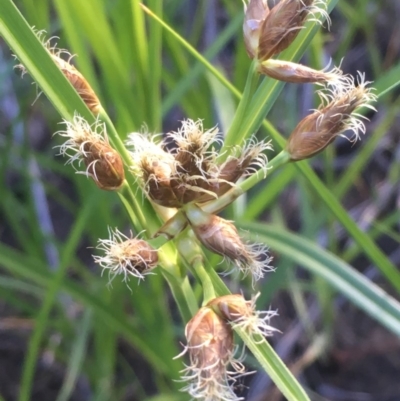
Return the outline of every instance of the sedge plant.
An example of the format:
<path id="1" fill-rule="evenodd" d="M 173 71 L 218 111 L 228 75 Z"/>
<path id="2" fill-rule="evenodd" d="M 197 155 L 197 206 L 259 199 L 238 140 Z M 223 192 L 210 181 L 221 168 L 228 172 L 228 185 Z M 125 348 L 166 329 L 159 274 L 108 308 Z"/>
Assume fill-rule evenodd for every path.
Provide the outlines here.
<path id="1" fill-rule="evenodd" d="M 110 292 L 117 281 L 125 282 L 133 293 L 140 281 L 159 283 L 159 276 L 166 280 L 185 326 L 185 343 L 175 359 L 161 361 L 154 351 L 145 356 L 165 374 L 171 366 L 181 365 L 181 373 L 174 385 L 193 399 L 209 401 L 243 399 L 235 391 L 243 377 L 249 374 L 244 364 L 245 352 L 251 352 L 289 401 L 309 400 L 307 394 L 265 339 L 279 332 L 275 326 L 275 310 L 258 310 L 256 303 L 262 289 L 258 284 L 277 269 L 268 247 L 268 241 L 257 241 L 240 231 L 234 221 L 222 217 L 221 212 L 230 208 L 237 199 L 268 178 L 272 172 L 310 158 L 323 151 L 341 135 L 354 144 L 365 132 L 365 109 L 374 110 L 376 95 L 362 72 L 354 77 L 343 73 L 338 66 L 317 70 L 284 56 L 298 47 L 301 39 L 305 44 L 322 25 L 331 26 L 329 14 L 336 2 L 321 0 L 281 0 L 272 6 L 265 0 L 244 1 L 244 12 L 242 16 L 243 39 L 249 59 L 246 83 L 242 94 L 230 88 L 240 99 L 225 133 L 216 124 L 206 127 L 200 114 L 197 119 L 183 118 L 169 132 L 159 133 L 161 108 L 147 109 L 148 123 L 134 133 L 123 131 L 125 124 L 120 122 L 129 108 L 125 103 L 120 113 L 111 118 L 97 91 L 74 65 L 69 51 L 57 47 L 55 39 L 46 37 L 46 33 L 31 28 L 20 18 L 11 0 L 0 0 L 4 7 L 0 12 L 1 32 L 18 59 L 17 67 L 23 74 L 29 74 L 57 108 L 63 118 L 62 127 L 56 134 L 64 140 L 57 148 L 68 164 L 96 185 L 96 191 L 115 192 L 128 213 L 130 234 L 124 233 L 125 227 L 108 226 L 109 237 L 99 239 L 93 257 L 99 273 L 107 277 Z M 320 105 L 298 122 L 285 141 L 279 136 L 275 150 L 270 139 L 259 139 L 255 134 L 263 123 L 276 136 L 276 129 L 264 121 L 280 88 L 284 85 L 312 83 Z M 224 281 L 224 275 L 232 273 L 243 279 L 249 276 L 253 295 L 247 298 L 239 290 L 232 294 Z M 399 333 L 399 310 L 394 301 L 386 299 L 388 306 L 380 319 L 388 327 Z M 147 7 L 134 2 L 133 9 L 140 27 L 147 13 L 158 30 L 170 28 Z M 62 84 L 69 98 L 64 100 L 47 76 L 42 76 L 35 53 L 44 58 L 47 67 Z M 360 283 L 359 291 L 358 303 L 381 295 L 374 288 Z M 20 31 L 28 35 L 33 46 L 32 54 L 17 41 Z M 139 71 L 145 68 L 143 43 L 138 42 Z M 203 64 L 225 85 L 225 78 L 205 59 Z M 141 107 L 146 103 L 146 93 L 142 90 L 136 94 Z M 392 265 L 387 262 L 385 270 L 388 275 L 394 274 Z M 348 273 L 348 279 L 363 283 L 360 277 Z M 152 100 L 157 99 L 161 94 L 153 87 Z M 154 37 L 150 45 L 160 46 Z M 202 289 L 199 297 L 194 288 Z M 238 336 L 245 345 L 240 347 Z M 159 73 L 155 65 L 153 74 Z"/>

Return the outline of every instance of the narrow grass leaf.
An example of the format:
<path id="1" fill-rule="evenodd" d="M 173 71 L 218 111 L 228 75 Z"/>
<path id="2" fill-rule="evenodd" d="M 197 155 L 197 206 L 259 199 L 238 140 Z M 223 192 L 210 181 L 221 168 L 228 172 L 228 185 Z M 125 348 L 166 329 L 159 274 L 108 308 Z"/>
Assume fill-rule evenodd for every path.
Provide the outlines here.
<path id="1" fill-rule="evenodd" d="M 237 329 L 236 331 L 266 372 L 288 401 L 309 401 L 310 399 L 302 387 L 276 353 L 272 347 L 267 341 L 259 339 L 261 341 L 255 341 L 254 338 L 242 330 Z"/>
<path id="2" fill-rule="evenodd" d="M 301 265 L 313 273 L 322 276 L 331 286 L 335 288 L 366 313 L 394 333 L 400 336 L 400 303 L 346 263 L 332 254 L 316 245 L 312 242 L 286 230 L 259 223 L 242 223 L 240 227 L 251 232 L 248 237 L 254 240 L 263 242 L 275 250 L 283 254 L 288 258 Z"/>
<path id="3" fill-rule="evenodd" d="M 67 371 L 63 385 L 55 401 L 68 401 L 70 398 L 75 387 L 86 354 L 88 343 L 91 326 L 92 316 L 92 312 L 90 308 L 87 308 L 84 312 L 81 320 L 77 326 L 76 339 L 73 344 L 73 348 L 71 351 L 69 363 L 67 369 Z"/>

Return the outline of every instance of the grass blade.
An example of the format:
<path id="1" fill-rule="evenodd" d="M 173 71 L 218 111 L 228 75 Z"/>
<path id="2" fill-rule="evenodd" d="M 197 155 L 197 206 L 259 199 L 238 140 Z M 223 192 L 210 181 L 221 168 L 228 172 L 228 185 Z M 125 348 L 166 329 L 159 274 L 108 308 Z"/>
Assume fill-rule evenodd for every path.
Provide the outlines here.
<path id="1" fill-rule="evenodd" d="M 400 303 L 346 263 L 327 251 L 319 247 L 312 242 L 288 231 L 258 223 L 244 223 L 239 226 L 250 232 L 249 237 L 254 240 L 263 242 L 272 248 L 315 274 L 323 277 L 328 283 L 339 291 L 362 310 L 394 333 L 400 336 Z"/>

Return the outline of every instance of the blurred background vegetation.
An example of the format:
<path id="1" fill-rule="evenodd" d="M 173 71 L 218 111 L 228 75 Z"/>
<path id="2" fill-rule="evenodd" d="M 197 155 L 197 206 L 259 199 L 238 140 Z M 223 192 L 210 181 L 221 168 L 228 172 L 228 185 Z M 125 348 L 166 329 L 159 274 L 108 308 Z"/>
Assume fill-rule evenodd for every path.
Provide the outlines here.
<path id="1" fill-rule="evenodd" d="M 53 133 L 62 129 L 60 116 L 27 76 L 21 78 L 9 47 L 0 39 L 0 399 L 45 401 L 132 400 L 172 401 L 189 399 L 180 392 L 179 373 L 183 361 L 171 359 L 180 352 L 184 325 L 160 273 L 139 284 L 131 281 L 128 286 L 116 278 L 111 289 L 90 255 L 99 238 L 106 238 L 108 225 L 129 233 L 126 215 L 115 194 L 98 191 L 94 184 L 55 156 L 61 141 Z M 175 39 L 142 12 L 136 0 L 39 0 L 19 0 L 15 3 L 30 25 L 58 38 L 58 45 L 76 55 L 75 64 L 92 85 L 122 135 L 145 128 L 154 133 L 178 129 L 183 118 L 202 119 L 206 128 L 217 125 L 225 132 L 236 108 L 237 98 Z M 342 226 L 310 180 L 296 166 L 287 166 L 271 174 L 267 180 L 237 201 L 224 215 L 253 233 L 251 222 L 261 222 L 272 231 L 287 229 L 338 256 L 398 300 L 400 283 L 396 275 L 382 274 L 388 263 L 400 267 L 400 145 L 399 92 L 395 89 L 381 96 L 376 107 L 379 113 L 368 112 L 367 134 L 354 146 L 343 139 L 308 163 L 333 196 L 339 200 L 356 224 L 383 252 L 373 263 L 351 233 Z M 309 260 L 300 252 L 294 256 L 284 237 L 273 250 L 277 269 L 257 285 L 261 309 L 278 309 L 280 315 L 272 322 L 281 332 L 270 341 L 307 390 L 312 400 L 353 401 L 398 401 L 400 397 L 400 340 L 379 322 L 380 304 L 371 302 L 369 317 L 333 287 L 335 279 L 314 274 Z M 315 68 L 341 64 L 345 73 L 365 72 L 368 81 L 374 81 L 379 93 L 400 80 L 400 3 L 388 0 L 340 0 L 332 14 L 332 30 L 320 29 L 301 61 Z M 229 0 L 149 0 L 145 3 L 216 66 L 238 91 L 243 89 L 250 63 L 242 41 L 243 3 Z M 267 118 L 286 137 L 297 122 L 318 104 L 312 86 L 286 85 Z M 282 399 L 264 372 L 243 379 L 237 391 L 249 401 Z M 231 290 L 252 293 L 251 284 L 230 276 L 225 279 Z M 257 364 L 250 356 L 245 363 L 257 370 Z M 258 137 L 268 137 L 269 131 L 262 127 Z M 51 293 L 57 292 L 55 303 L 51 302 Z"/>

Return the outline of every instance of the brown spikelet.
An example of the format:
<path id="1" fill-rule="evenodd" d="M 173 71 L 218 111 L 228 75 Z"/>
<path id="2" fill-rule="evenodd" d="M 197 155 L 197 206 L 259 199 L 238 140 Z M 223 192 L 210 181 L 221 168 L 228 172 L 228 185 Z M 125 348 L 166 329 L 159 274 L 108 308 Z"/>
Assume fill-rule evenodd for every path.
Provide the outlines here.
<path id="1" fill-rule="evenodd" d="M 171 177 L 174 173 L 176 169 L 176 163 L 173 156 L 164 150 L 162 144 L 155 143 L 146 135 L 138 133 L 133 133 L 129 135 L 128 146 L 135 147 L 131 153 L 134 165 L 132 167 L 135 173 L 141 177 L 144 187 L 145 192 L 152 201 L 164 207 L 180 207 L 181 204 L 175 195 L 171 187 Z"/>
<path id="2" fill-rule="evenodd" d="M 185 214 L 196 236 L 203 245 L 211 251 L 224 257 L 234 263 L 245 276 L 251 274 L 253 280 L 253 284 L 258 280 L 263 277 L 265 272 L 273 270 L 269 264 L 272 259 L 268 254 L 267 248 L 261 244 L 250 244 L 244 243 L 233 223 L 218 216 L 209 214 L 205 212 L 199 207 L 195 205 L 190 205 L 185 208 Z"/>
<path id="3" fill-rule="evenodd" d="M 269 59 L 259 64 L 259 72 L 265 75 L 267 75 L 275 79 L 292 83 L 316 83 L 331 82 L 334 84 L 340 84 L 340 80 L 347 79 L 342 76 L 342 72 L 337 68 L 335 68 L 330 71 L 325 71 L 315 70 L 306 66 L 299 64 L 282 60 Z"/>
<path id="4" fill-rule="evenodd" d="M 86 120 L 79 116 L 75 115 L 72 122 L 66 122 L 66 130 L 57 133 L 61 136 L 67 138 L 67 141 L 59 147 L 59 153 L 70 158 L 68 163 L 74 164 L 75 161 L 84 162 L 86 166 L 86 175 L 92 178 L 98 187 L 105 190 L 117 190 L 123 185 L 125 177 L 124 167 L 122 159 L 118 152 L 111 147 L 104 124 L 97 122 L 91 126 Z"/>
<path id="5" fill-rule="evenodd" d="M 256 311 L 256 301 L 260 293 L 258 294 L 248 301 L 240 294 L 232 294 L 218 297 L 210 301 L 206 306 L 212 308 L 224 318 L 231 323 L 234 328 L 240 327 L 250 334 L 250 335 L 259 334 L 263 336 L 271 336 L 276 329 L 269 325 L 269 320 L 276 315 L 276 311 Z"/>
<path id="6" fill-rule="evenodd" d="M 189 354 L 190 362 L 182 372 L 182 381 L 189 382 L 181 391 L 187 391 L 193 399 L 200 399 L 210 401 L 239 401 L 242 399 L 236 396 L 229 382 L 234 380 L 244 374 L 245 369 L 240 360 L 234 358 L 234 351 L 233 332 L 229 324 L 210 308 L 202 307 L 188 323 L 185 330 L 185 334 L 187 341 L 187 345 L 184 352 Z"/>
<path id="7" fill-rule="evenodd" d="M 105 270 L 109 270 L 110 280 L 111 282 L 117 274 L 122 274 L 125 282 L 131 276 L 141 279 L 158 265 L 158 252 L 150 246 L 146 241 L 136 238 L 130 238 L 126 236 L 117 229 L 113 230 L 109 229 L 110 239 L 100 239 L 97 248 L 105 253 L 103 256 L 93 256 L 95 261 Z"/>
<path id="8" fill-rule="evenodd" d="M 262 23 L 265 19 L 269 12 L 269 8 L 266 0 L 250 0 L 248 5 L 245 8 L 245 16 L 243 26 L 244 39 L 246 51 L 251 59 L 255 58 L 258 52 L 259 40 L 261 29 Z"/>
<path id="9" fill-rule="evenodd" d="M 296 161 L 305 159 L 311 157 L 325 149 L 338 136 L 347 130 L 353 131 L 354 135 L 352 141 L 359 139 L 359 132 L 365 132 L 365 127 L 357 114 L 351 114 L 359 107 L 368 107 L 373 108 L 367 104 L 375 100 L 375 96 L 371 93 L 371 89 L 365 87 L 369 82 L 364 82 L 364 78 L 360 75 L 359 84 L 356 88 L 353 80 L 349 80 L 348 85 L 332 89 L 329 95 L 319 92 L 323 102 L 317 110 L 300 121 L 290 136 L 287 143 L 286 148 L 292 160 Z"/>
<path id="10" fill-rule="evenodd" d="M 185 330 L 185 334 L 190 352 L 190 358 L 200 364 L 199 368 L 202 369 L 216 365 L 218 369 L 224 369 L 226 361 L 228 360 L 233 350 L 233 333 L 230 327 L 210 308 L 201 308 L 196 314 L 188 323 Z M 222 366 L 218 362 L 222 361 Z"/>
<path id="11" fill-rule="evenodd" d="M 46 32 L 43 30 L 35 31 L 37 37 L 43 45 L 55 63 L 80 96 L 83 101 L 92 112 L 95 115 L 99 114 L 101 107 L 99 99 L 90 85 L 84 77 L 70 62 L 72 58 L 71 54 L 66 50 L 57 48 L 56 37 L 53 37 L 46 40 L 45 36 Z M 23 76 L 26 72 L 26 68 L 21 63 L 15 67 L 22 70 Z M 69 60 L 65 60 L 61 56 L 66 58 Z"/>
<path id="12" fill-rule="evenodd" d="M 182 122 L 182 127 L 176 132 L 169 133 L 167 136 L 175 142 L 176 148 L 173 153 L 176 164 L 176 171 L 171 177 L 171 186 L 176 196 L 183 205 L 192 201 L 203 202 L 214 199 L 217 196 L 209 189 L 210 183 L 215 178 L 213 169 L 216 157 L 216 153 L 210 148 L 214 142 L 217 142 L 216 137 L 218 131 L 216 127 L 208 130 L 203 130 L 202 120 L 194 121 L 189 119 Z"/>
<path id="13" fill-rule="evenodd" d="M 190 215 L 188 217 L 194 231 L 199 240 L 210 250 L 231 260 L 246 264 L 250 262 L 250 258 L 245 245 L 242 241 L 234 224 L 215 215 L 209 215 L 208 220 L 203 224 L 193 224 L 193 220 Z"/>
<path id="14" fill-rule="evenodd" d="M 271 149 L 270 142 L 258 142 L 254 139 L 250 139 L 243 147 L 236 149 L 237 156 L 230 156 L 219 168 L 218 174 L 216 176 L 217 178 L 214 183 L 209 188 L 219 196 L 222 195 L 232 188 L 237 181 L 243 176 L 251 172 L 255 172 L 257 168 L 264 168 L 267 163 L 267 158 L 263 151 Z"/>
<path id="15" fill-rule="evenodd" d="M 120 262 L 122 267 L 126 269 L 130 272 L 137 272 L 142 274 L 158 265 L 158 254 L 146 241 L 137 239 L 129 239 L 124 242 L 120 244 L 121 249 L 120 250 L 123 257 Z"/>
<path id="16" fill-rule="evenodd" d="M 82 74 L 71 64 L 55 54 L 51 54 L 53 59 L 60 69 L 64 75 L 75 89 L 84 102 L 88 107 L 94 114 L 99 114 L 101 106 L 98 98 L 94 91 Z"/>
<path id="17" fill-rule="evenodd" d="M 263 22 L 261 28 L 258 51 L 258 59 L 262 61 L 266 60 L 286 49 L 292 43 L 299 33 L 302 28 L 307 17 L 311 13 L 313 13 L 312 7 L 314 0 L 282 0 L 272 8 Z"/>
<path id="18" fill-rule="evenodd" d="M 83 151 L 85 155 L 83 159 L 87 168 L 86 173 L 94 179 L 94 181 L 99 188 L 105 190 L 115 190 L 120 188 L 124 181 L 124 168 L 122 160 L 118 152 L 112 148 L 108 143 L 104 142 L 105 143 L 100 142 L 94 143 L 87 142 L 83 144 Z"/>
<path id="19" fill-rule="evenodd" d="M 143 154 L 143 157 L 140 163 L 140 167 L 142 171 L 142 178 L 145 184 L 146 191 L 150 198 L 156 203 L 162 206 L 169 207 L 179 207 L 182 205 L 176 197 L 171 185 L 171 180 L 172 164 L 170 164 L 168 156 L 163 159 L 150 154 Z"/>

